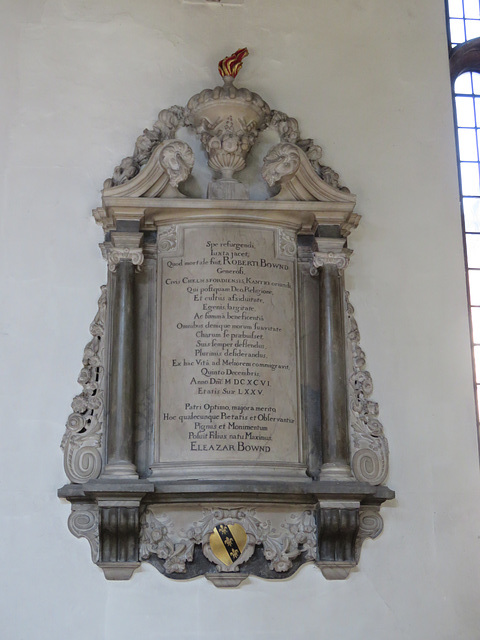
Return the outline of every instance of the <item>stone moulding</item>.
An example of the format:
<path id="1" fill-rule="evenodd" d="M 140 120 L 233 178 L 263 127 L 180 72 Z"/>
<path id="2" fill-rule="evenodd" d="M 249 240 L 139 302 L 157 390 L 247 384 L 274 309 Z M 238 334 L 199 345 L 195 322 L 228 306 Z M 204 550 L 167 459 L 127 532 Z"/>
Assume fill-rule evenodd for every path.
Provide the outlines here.
<path id="1" fill-rule="evenodd" d="M 104 284 L 101 288 L 101 295 L 98 302 L 98 311 L 90 327 L 91 339 L 84 350 L 83 365 L 78 381 L 83 387 L 83 391 L 75 397 L 72 403 L 73 412 L 68 418 L 65 432 L 61 446 L 64 452 L 64 465 L 67 476 L 74 483 L 83 483 L 99 477 L 102 467 L 102 457 L 101 453 L 103 433 L 105 358 L 104 334 L 105 330 L 107 299 L 107 288 Z"/>
<path id="2" fill-rule="evenodd" d="M 257 93 L 235 86 L 231 76 L 224 77 L 224 86 L 205 90 L 192 97 L 186 107 L 175 106 L 161 111 L 155 124 L 138 136 L 132 156 L 124 158 L 104 185 L 101 205 L 93 213 L 106 234 L 101 249 L 108 266 L 107 286 L 103 286 L 78 380 L 83 389 L 74 399 L 62 442 L 65 470 L 70 481 L 58 493 L 73 504 L 68 526 L 74 536 L 88 539 L 93 560 L 110 580 L 128 580 L 144 560 L 172 579 L 184 580 L 203 575 L 217 587 L 237 587 L 249 574 L 275 580 L 290 577 L 305 563 L 314 563 L 327 579 L 345 579 L 359 562 L 362 542 L 379 536 L 383 528 L 379 505 L 395 496 L 384 484 L 388 473 L 388 444 L 378 417 L 378 404 L 370 399 L 373 387 L 343 275 L 350 261 L 347 238 L 361 218 L 354 212 L 356 197 L 340 184 L 337 172 L 322 163 L 322 149 L 310 139 L 301 139 L 297 120 L 269 106 Z M 261 370 L 251 353 L 234 354 L 233 373 L 214 373 L 230 347 L 228 340 L 200 345 L 197 364 L 192 334 L 174 332 L 194 329 L 209 305 L 223 314 L 224 334 L 234 327 L 247 349 L 250 331 L 267 366 Z M 263 201 L 248 200 L 248 188 L 233 177 L 246 166 L 250 149 L 267 126 L 277 132 L 279 141 L 265 155 L 261 175 L 276 194 Z M 181 127 L 188 127 L 199 137 L 207 156 L 202 158 L 221 177 L 210 182 L 206 198 L 189 198 L 180 193 L 181 184 L 190 177 L 195 158 L 191 148 L 175 136 Z M 220 411 L 227 416 L 202 424 L 205 400 L 199 390 L 186 384 L 187 372 L 172 367 L 197 367 L 209 384 L 227 385 L 232 402 Z M 257 448 L 236 446 L 243 433 L 235 424 L 236 414 L 246 420 L 247 414 L 269 433 Z M 260 382 L 268 393 L 258 399 L 243 399 L 240 382 Z M 249 303 L 246 319 L 221 303 L 234 292 L 232 300 Z M 200 434 L 209 440 L 232 440 L 221 448 L 190 447 Z M 261 323 L 258 331 L 249 323 L 249 313 Z M 263 329 L 277 331 L 272 340 L 263 337 Z M 209 288 L 218 280 L 222 289 Z"/>

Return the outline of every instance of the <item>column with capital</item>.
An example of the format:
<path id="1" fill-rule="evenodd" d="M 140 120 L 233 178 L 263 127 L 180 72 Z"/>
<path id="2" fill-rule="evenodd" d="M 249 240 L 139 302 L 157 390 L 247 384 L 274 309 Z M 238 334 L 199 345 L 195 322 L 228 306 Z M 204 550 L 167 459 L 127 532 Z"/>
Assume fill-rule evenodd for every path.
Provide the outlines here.
<path id="1" fill-rule="evenodd" d="M 320 383 L 322 450 L 321 479 L 343 480 L 352 479 L 350 465 L 348 421 L 348 388 L 347 383 L 343 271 L 348 264 L 351 251 L 345 247 L 345 238 L 317 238 L 317 250 L 313 256 L 313 268 L 319 270 L 319 282 Z"/>
<path id="2" fill-rule="evenodd" d="M 105 243 L 102 247 L 113 280 L 109 289 L 112 293 L 110 354 L 110 376 L 108 390 L 106 462 L 102 477 L 116 479 L 138 479 L 135 463 L 135 317 L 134 309 L 135 299 L 135 268 L 139 269 L 144 259 L 141 244 L 143 233 L 111 232 L 111 243 Z"/>

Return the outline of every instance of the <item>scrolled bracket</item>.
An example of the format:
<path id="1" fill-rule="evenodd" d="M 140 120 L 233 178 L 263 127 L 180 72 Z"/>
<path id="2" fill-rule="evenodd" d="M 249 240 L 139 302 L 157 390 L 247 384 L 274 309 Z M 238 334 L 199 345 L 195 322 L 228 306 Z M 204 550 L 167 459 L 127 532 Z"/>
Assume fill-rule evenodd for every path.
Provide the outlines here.
<path id="1" fill-rule="evenodd" d="M 359 502 L 334 502 L 326 501 L 320 502 L 317 508 L 318 554 L 317 565 L 321 570 L 325 578 L 330 580 L 347 578 L 351 570 L 356 564 L 356 558 L 355 553 L 358 533 L 360 528 Z"/>
<path id="2" fill-rule="evenodd" d="M 369 505 L 360 508 L 360 515 L 359 530 L 355 546 L 355 560 L 357 564 L 359 562 L 361 549 L 363 543 L 367 538 L 374 539 L 378 537 L 383 532 L 383 520 L 380 514 L 380 507 L 376 505 Z"/>
<path id="3" fill-rule="evenodd" d="M 99 558 L 99 510 L 97 504 L 85 503 L 73 503 L 71 513 L 68 520 L 68 527 L 70 531 L 75 537 L 79 538 L 83 537 L 87 539 L 90 545 L 92 560 L 97 565 Z"/>

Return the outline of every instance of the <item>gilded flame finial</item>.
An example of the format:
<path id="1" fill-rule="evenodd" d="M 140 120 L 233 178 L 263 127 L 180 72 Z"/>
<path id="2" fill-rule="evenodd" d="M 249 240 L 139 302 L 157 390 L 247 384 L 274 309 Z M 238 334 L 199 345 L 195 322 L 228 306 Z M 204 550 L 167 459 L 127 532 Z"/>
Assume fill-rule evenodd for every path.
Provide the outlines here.
<path id="1" fill-rule="evenodd" d="M 235 78 L 242 66 L 243 58 L 247 56 L 249 52 L 247 48 L 241 48 L 243 49 L 238 49 L 235 53 L 222 59 L 218 64 L 218 69 L 221 76 L 223 78 L 227 76 Z"/>

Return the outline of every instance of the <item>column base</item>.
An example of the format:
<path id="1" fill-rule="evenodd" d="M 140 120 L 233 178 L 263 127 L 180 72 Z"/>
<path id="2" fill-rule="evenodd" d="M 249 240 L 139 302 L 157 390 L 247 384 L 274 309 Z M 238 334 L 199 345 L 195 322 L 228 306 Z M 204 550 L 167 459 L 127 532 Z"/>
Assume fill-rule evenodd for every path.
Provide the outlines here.
<path id="1" fill-rule="evenodd" d="M 347 481 L 352 480 L 353 476 L 350 466 L 344 463 L 326 463 L 321 466 L 320 475 L 320 480 L 330 480 Z"/>
<path id="2" fill-rule="evenodd" d="M 113 463 L 108 463 L 105 467 L 100 479 L 138 479 L 139 477 L 136 468 L 134 464 L 129 462 L 117 462 Z"/>

